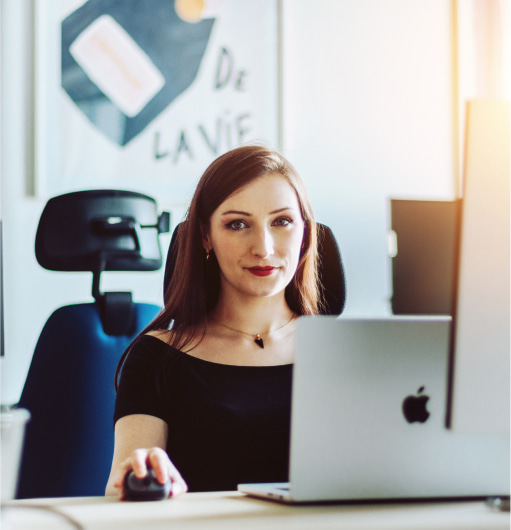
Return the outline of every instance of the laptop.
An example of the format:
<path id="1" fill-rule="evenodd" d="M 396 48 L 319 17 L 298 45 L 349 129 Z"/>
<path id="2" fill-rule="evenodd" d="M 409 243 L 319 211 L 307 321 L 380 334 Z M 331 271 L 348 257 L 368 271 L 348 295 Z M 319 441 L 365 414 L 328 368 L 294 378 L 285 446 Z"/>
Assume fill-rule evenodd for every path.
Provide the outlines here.
<path id="1" fill-rule="evenodd" d="M 237 490 L 250 495 L 289 503 L 455 498 L 479 498 L 510 495 L 510 434 L 470 434 L 451 431 L 445 427 L 448 389 L 450 317 L 396 317 L 377 319 L 355 319 L 321 316 L 300 318 L 297 323 L 295 367 L 293 375 L 289 483 L 273 484 L 240 484 Z"/>

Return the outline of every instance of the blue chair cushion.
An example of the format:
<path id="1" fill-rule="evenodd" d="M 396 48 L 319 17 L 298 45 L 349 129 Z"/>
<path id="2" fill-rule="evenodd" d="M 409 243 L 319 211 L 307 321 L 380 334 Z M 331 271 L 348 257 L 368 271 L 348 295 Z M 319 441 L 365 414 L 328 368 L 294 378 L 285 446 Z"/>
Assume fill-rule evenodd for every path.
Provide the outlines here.
<path id="1" fill-rule="evenodd" d="M 18 492 L 18 498 L 103 495 L 111 466 L 114 440 L 113 415 L 115 398 L 114 375 L 119 359 L 136 334 L 148 324 L 161 309 L 156 305 L 135 303 L 135 328 L 132 335 L 114 336 L 105 333 L 101 322 L 97 303 L 67 306 L 57 309 L 48 320 L 39 338 L 19 405 L 29 410 L 32 417 L 27 428 Z"/>

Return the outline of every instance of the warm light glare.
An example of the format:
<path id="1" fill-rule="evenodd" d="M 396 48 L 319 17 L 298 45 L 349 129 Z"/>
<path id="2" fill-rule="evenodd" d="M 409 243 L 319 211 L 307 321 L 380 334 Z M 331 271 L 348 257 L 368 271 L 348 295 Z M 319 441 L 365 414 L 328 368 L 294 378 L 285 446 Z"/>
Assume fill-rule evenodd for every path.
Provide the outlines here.
<path id="1" fill-rule="evenodd" d="M 197 23 L 204 19 L 217 17 L 227 0 L 175 0 L 175 9 L 178 16 L 183 20 L 190 23 Z"/>
<path id="2" fill-rule="evenodd" d="M 202 18 L 202 14 L 204 10 L 205 4 L 205 0 L 175 0 L 175 8 L 176 12 L 181 19 L 187 22 L 194 23 L 199 22 Z"/>
<path id="3" fill-rule="evenodd" d="M 511 28 L 511 9 L 509 0 L 502 0 L 503 22 L 503 40 L 502 38 L 503 46 L 502 60 L 503 82 L 503 86 L 504 98 L 509 101 L 511 100 L 511 34 L 510 36 Z"/>

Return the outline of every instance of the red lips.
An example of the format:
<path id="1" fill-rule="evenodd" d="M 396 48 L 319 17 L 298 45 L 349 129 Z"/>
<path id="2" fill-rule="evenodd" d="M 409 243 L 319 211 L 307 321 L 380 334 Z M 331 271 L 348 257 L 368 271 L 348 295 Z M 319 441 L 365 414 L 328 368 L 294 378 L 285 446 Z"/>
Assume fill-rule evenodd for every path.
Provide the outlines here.
<path id="1" fill-rule="evenodd" d="M 267 267 L 251 267 L 246 269 L 252 274 L 256 276 L 269 276 L 278 268 L 270 266 L 265 266 Z"/>

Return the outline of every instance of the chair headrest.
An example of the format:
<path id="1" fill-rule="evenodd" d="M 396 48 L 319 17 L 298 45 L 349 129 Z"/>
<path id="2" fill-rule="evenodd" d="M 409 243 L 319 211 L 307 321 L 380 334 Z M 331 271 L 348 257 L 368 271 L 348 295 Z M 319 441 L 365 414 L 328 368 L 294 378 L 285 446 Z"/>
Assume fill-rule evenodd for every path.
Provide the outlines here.
<path id="1" fill-rule="evenodd" d="M 323 287 L 325 308 L 320 314 L 327 315 L 339 315 L 343 312 L 346 301 L 346 287 L 345 274 L 341 254 L 335 237 L 332 231 L 328 226 L 318 223 L 319 278 Z"/>
<path id="2" fill-rule="evenodd" d="M 60 195 L 49 200 L 42 213 L 36 235 L 35 252 L 38 263 L 47 270 L 62 271 L 96 271 L 99 267 L 106 271 L 156 271 L 163 265 L 158 234 L 169 230 L 169 215 L 166 211 L 158 218 L 155 199 L 139 193 L 117 190 L 87 190 Z"/>
<path id="3" fill-rule="evenodd" d="M 346 298 L 346 286 L 344 270 L 341 256 L 335 236 L 328 226 L 318 223 L 319 278 L 323 288 L 325 308 L 320 314 L 327 315 L 340 315 L 344 309 Z M 169 284 L 174 270 L 178 244 L 179 224 L 174 230 L 168 251 L 165 269 L 164 286 L 164 293 L 166 293 Z"/>

